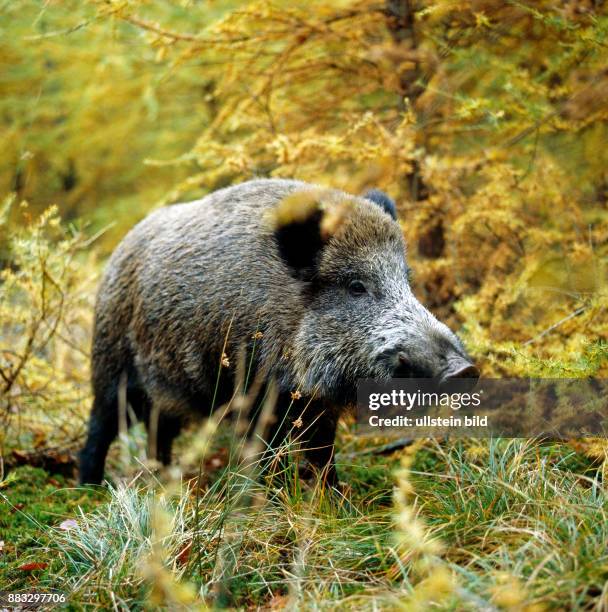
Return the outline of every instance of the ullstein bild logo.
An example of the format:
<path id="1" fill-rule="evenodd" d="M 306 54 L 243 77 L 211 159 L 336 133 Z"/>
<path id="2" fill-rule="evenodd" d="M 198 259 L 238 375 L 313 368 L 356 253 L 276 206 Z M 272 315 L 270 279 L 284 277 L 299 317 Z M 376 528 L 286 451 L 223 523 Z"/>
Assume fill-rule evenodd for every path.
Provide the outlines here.
<path id="1" fill-rule="evenodd" d="M 388 381 L 365 379 L 358 384 L 357 419 L 360 433 L 392 433 L 417 437 L 444 435 L 483 437 L 580 437 L 604 435 L 608 432 L 608 381 L 604 379 L 480 379 L 472 390 L 470 380 L 456 380 L 447 387 L 438 388 L 435 382 L 429 379 L 395 379 Z"/>

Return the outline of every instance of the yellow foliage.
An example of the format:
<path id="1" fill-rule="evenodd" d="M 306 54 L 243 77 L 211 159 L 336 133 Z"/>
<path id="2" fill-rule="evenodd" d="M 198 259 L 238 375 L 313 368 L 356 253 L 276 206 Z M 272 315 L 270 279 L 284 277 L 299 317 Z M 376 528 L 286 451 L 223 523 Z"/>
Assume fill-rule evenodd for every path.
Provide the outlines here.
<path id="1" fill-rule="evenodd" d="M 0 437 L 0 451 L 5 433 L 12 434 L 11 444 L 37 445 L 68 444 L 83 430 L 85 409 L 90 394 L 88 376 L 88 353 L 93 304 L 91 298 L 96 280 L 96 264 L 92 255 L 85 252 L 89 244 L 78 230 L 61 227 L 56 206 L 51 206 L 39 216 L 32 218 L 25 203 L 20 206 L 25 220 L 22 226 L 17 228 L 8 221 L 12 200 L 6 200 L 0 219 L 0 234 L 7 238 L 6 245 L 11 264 L 0 271 L 0 421 L 3 425 Z"/>

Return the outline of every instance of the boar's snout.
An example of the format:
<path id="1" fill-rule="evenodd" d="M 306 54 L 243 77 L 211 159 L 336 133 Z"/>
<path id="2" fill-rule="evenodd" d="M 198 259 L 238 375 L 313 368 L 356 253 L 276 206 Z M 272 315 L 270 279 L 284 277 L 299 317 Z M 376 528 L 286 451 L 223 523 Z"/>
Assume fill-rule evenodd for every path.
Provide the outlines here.
<path id="1" fill-rule="evenodd" d="M 440 377 L 439 384 L 439 388 L 441 392 L 454 393 L 462 393 L 471 391 L 476 385 L 479 378 L 479 371 L 476 366 L 463 358 L 459 358 L 457 361 L 450 363 L 449 369 Z"/>
<path id="2" fill-rule="evenodd" d="M 459 354 L 451 355 L 447 358 L 447 365 L 439 372 L 431 365 L 423 368 L 413 362 L 405 352 L 398 351 L 392 378 L 427 378 L 432 379 L 442 393 L 465 393 L 471 391 L 476 385 L 480 375 L 478 368 L 465 357 Z"/>

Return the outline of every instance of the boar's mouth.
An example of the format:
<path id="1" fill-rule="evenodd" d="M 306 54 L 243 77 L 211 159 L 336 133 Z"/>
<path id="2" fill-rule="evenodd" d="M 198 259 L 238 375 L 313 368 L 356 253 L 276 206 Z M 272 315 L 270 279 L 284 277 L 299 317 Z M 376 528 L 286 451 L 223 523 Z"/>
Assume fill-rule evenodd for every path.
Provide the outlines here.
<path id="1" fill-rule="evenodd" d="M 430 369 L 419 364 L 414 361 L 409 359 L 405 353 L 399 352 L 396 357 L 392 351 L 388 351 L 380 355 L 380 361 L 384 362 L 391 371 L 392 369 L 391 378 L 418 378 L 423 379 L 430 378 L 435 378 Z M 397 362 L 395 366 L 395 361 Z"/>

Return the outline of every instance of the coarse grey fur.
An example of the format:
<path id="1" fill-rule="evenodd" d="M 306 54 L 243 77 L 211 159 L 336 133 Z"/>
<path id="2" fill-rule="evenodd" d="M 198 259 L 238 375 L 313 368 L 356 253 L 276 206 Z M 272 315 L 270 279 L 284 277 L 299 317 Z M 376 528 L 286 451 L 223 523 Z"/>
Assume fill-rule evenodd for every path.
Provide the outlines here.
<path id="1" fill-rule="evenodd" d="M 81 455 L 81 481 L 100 483 L 108 445 L 116 434 L 118 382 L 126 372 L 128 398 L 138 414 L 147 419 L 153 407 L 160 413 L 158 452 L 164 463 L 170 460 L 171 442 L 185 418 L 192 414 L 209 415 L 223 351 L 232 364 L 223 369 L 216 406 L 230 396 L 234 382 L 232 374 L 241 346 L 251 350 L 256 336 L 252 370 L 279 384 L 278 412 L 287 411 L 291 392 L 298 390 L 304 396 L 299 410 L 314 396 L 310 416 L 315 421 L 309 446 L 323 444 L 330 449 L 310 454 L 313 465 L 330 465 L 329 482 L 336 482 L 331 459 L 335 427 L 340 407 L 353 401 L 357 378 L 389 378 L 396 375 L 439 378 L 476 375 L 458 338 L 421 305 L 410 289 L 402 229 L 378 202 L 294 180 L 255 180 L 217 191 L 199 201 L 168 206 L 152 213 L 130 231 L 111 256 L 98 292 L 92 358 L 94 400 L 88 441 Z M 319 192 L 328 209 L 346 204 L 349 211 L 315 254 L 306 275 L 285 258 L 273 212 L 290 194 Z M 312 243 L 303 228 L 301 248 Z"/>

